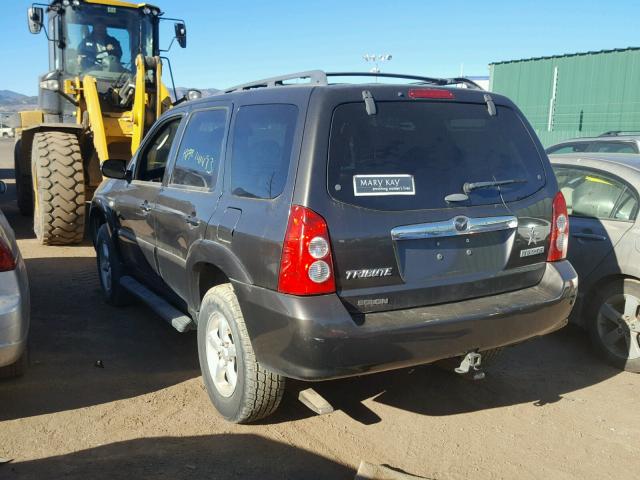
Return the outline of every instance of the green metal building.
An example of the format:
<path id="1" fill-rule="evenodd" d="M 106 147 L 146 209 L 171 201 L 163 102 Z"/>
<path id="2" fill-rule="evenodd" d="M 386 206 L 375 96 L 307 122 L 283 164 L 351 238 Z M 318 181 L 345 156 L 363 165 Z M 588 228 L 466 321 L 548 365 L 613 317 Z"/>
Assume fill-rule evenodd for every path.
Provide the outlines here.
<path id="1" fill-rule="evenodd" d="M 533 126 L 545 147 L 563 140 L 574 137 L 596 136 L 607 131 L 640 131 L 640 47 L 608 50 L 490 63 L 490 90 L 507 96 L 519 106 Z"/>

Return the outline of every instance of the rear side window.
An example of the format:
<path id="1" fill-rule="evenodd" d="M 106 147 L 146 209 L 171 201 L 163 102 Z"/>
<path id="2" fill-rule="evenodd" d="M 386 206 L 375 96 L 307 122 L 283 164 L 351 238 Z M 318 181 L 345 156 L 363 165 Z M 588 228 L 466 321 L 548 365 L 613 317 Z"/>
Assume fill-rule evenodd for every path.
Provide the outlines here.
<path id="1" fill-rule="evenodd" d="M 234 195 L 244 197 L 266 199 L 271 199 L 280 195 L 284 188 L 291 156 L 293 138 L 297 119 L 298 111 L 297 106 L 286 104 L 261 105 L 245 106 L 240 108 L 235 122 L 232 144 L 231 177 L 231 190 Z"/>
<path id="2" fill-rule="evenodd" d="M 191 117 L 187 125 L 181 142 L 172 176 L 171 184 L 211 189 L 215 184 L 219 168 L 228 111 L 225 107 L 209 110 L 195 112 Z"/>
<path id="3" fill-rule="evenodd" d="M 608 142 L 601 141 L 595 142 L 589 147 L 589 152 L 614 153 L 638 153 L 638 150 L 636 144 L 631 142 L 618 142 L 612 141 Z"/>
<path id="4" fill-rule="evenodd" d="M 547 154 L 561 154 L 581 152 L 585 152 L 590 143 L 584 142 L 579 142 L 577 143 L 564 144 L 551 147 L 547 149 Z"/>
<path id="5" fill-rule="evenodd" d="M 637 193 L 619 180 L 614 177 L 599 171 L 588 169 L 564 167 L 554 167 L 560 189 L 566 200 L 568 213 L 573 216 L 588 217 L 603 219 L 631 221 L 636 218 L 638 207 Z"/>
<path id="6" fill-rule="evenodd" d="M 328 188 L 331 195 L 342 202 L 379 210 L 400 210 L 446 208 L 456 206 L 501 203 L 500 193 L 507 202 L 531 195 L 542 187 L 545 181 L 542 160 L 534 143 L 518 115 L 509 108 L 498 107 L 496 116 L 490 116 L 484 104 L 420 102 L 378 102 L 377 115 L 368 115 L 363 103 L 342 104 L 334 110 L 331 130 L 328 177 Z M 469 200 L 461 203 L 447 203 L 444 198 L 450 194 L 463 193 L 463 185 L 467 182 L 495 181 L 514 180 L 512 184 L 499 187 L 479 188 L 469 192 Z"/>

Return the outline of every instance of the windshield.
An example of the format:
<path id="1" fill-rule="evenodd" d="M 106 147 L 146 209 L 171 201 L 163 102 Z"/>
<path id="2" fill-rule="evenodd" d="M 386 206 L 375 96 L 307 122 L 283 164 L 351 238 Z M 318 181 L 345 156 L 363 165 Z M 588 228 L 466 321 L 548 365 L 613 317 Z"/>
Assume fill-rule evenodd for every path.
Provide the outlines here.
<path id="1" fill-rule="evenodd" d="M 511 109 L 498 106 L 496 117 L 488 115 L 486 104 L 418 102 L 377 102 L 377 115 L 368 115 L 363 103 L 340 104 L 335 110 L 332 123 L 328 175 L 328 188 L 333 197 L 346 203 L 379 210 L 407 210 L 455 207 L 461 205 L 448 203 L 444 198 L 451 194 L 462 193 L 465 183 L 476 184 L 468 193 L 468 205 L 501 203 L 501 196 L 506 201 L 513 201 L 531 195 L 545 184 L 542 162 L 534 143 L 517 114 Z M 478 182 L 494 182 L 491 187 Z"/>
<path id="2" fill-rule="evenodd" d="M 90 74 L 103 79 L 115 79 L 122 75 L 133 71 L 136 56 L 140 53 L 146 56 L 153 56 L 153 31 L 151 17 L 136 9 L 108 6 L 83 4 L 79 7 L 67 8 L 63 16 L 64 36 L 67 40 L 65 55 L 65 71 L 73 75 L 81 75 Z"/>

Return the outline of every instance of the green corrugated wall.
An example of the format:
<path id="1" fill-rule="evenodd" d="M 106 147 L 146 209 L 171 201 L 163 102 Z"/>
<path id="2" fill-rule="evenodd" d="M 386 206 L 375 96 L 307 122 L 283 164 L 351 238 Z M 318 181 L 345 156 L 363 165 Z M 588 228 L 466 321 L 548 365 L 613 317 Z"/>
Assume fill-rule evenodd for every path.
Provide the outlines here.
<path id="1" fill-rule="evenodd" d="M 490 90 L 507 96 L 517 104 L 530 121 L 545 147 L 563 140 L 574 137 L 594 136 L 610 130 L 640 130 L 640 47 L 617 50 L 495 63 L 490 65 Z M 553 121 L 550 131 L 548 125 L 555 66 L 558 68 L 555 105 L 553 112 Z"/>

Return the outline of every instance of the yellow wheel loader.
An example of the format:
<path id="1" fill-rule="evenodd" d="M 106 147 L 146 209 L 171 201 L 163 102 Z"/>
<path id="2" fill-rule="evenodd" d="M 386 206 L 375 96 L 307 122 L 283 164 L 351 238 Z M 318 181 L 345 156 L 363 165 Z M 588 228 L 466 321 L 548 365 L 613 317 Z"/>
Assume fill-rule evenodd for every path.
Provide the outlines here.
<path id="1" fill-rule="evenodd" d="M 134 4 L 118 0 L 54 0 L 47 4 L 35 4 L 27 10 L 30 33 L 39 33 L 43 30 L 49 42 L 49 72 L 39 78 L 39 110 L 19 112 L 17 116 L 17 139 L 14 152 L 19 211 L 26 215 L 33 214 L 35 234 L 42 244 L 55 245 L 73 244 L 81 241 L 84 235 L 86 203 L 102 180 L 100 166 L 107 158 L 130 158 L 137 148 L 146 131 L 163 112 L 172 106 L 171 96 L 162 82 L 162 62 L 160 57 L 159 26 L 162 20 L 174 21 L 175 39 L 182 48 L 186 47 L 186 26 L 182 20 L 165 18 L 159 8 L 148 4 Z"/>

